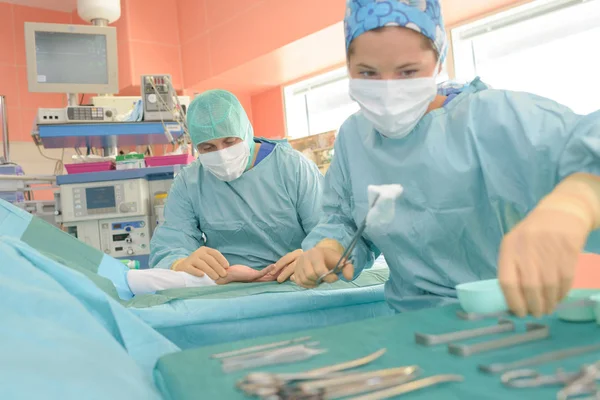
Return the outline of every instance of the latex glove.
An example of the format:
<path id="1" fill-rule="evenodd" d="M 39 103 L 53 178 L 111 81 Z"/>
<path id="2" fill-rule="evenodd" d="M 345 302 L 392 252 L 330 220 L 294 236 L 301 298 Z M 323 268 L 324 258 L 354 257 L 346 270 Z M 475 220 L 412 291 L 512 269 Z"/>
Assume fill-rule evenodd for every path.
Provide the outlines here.
<path id="1" fill-rule="evenodd" d="M 229 264 L 225 257 L 218 251 L 208 247 L 202 246 L 188 257 L 177 261 L 172 265 L 171 269 L 175 271 L 182 271 L 198 277 L 202 277 L 207 274 L 211 279 L 215 281 L 218 279 L 227 277 L 228 273 Z"/>
<path id="2" fill-rule="evenodd" d="M 544 313 L 551 313 L 559 302 L 566 296 L 571 287 L 579 255 L 584 247 L 590 232 L 600 228 L 600 177 L 590 174 L 578 173 L 565 178 L 547 197 L 543 199 L 529 216 L 518 225 L 503 241 L 500 251 L 498 277 L 509 307 L 517 316 L 523 316 L 529 313 L 539 317 Z"/>
<path id="3" fill-rule="evenodd" d="M 243 265 L 233 265 L 228 268 L 228 273 L 226 277 L 215 280 L 218 285 L 222 285 L 234 282 L 241 282 L 245 283 L 256 282 L 266 282 L 275 280 L 268 275 L 273 271 L 274 265 L 272 265 L 260 271 Z"/>
<path id="4" fill-rule="evenodd" d="M 498 277 L 508 305 L 511 311 L 518 316 L 524 316 L 529 313 L 537 317 L 552 313 L 556 306 L 566 295 L 571 287 L 579 255 L 584 247 L 590 230 L 589 223 L 577 216 L 568 212 L 544 208 L 535 210 L 504 238 L 500 249 Z"/>
<path id="5" fill-rule="evenodd" d="M 274 268 L 270 274 L 280 283 L 282 283 L 286 281 L 293 275 L 295 268 L 297 260 L 302 254 L 304 252 L 300 249 L 294 251 L 287 254 L 274 264 Z"/>
<path id="6" fill-rule="evenodd" d="M 313 288 L 317 286 L 318 278 L 325 273 L 332 270 L 337 264 L 344 252 L 344 248 L 337 241 L 329 239 L 325 239 L 314 248 L 303 253 L 297 260 L 292 281 L 301 286 L 307 288 Z M 347 263 L 342 270 L 343 274 L 346 279 L 351 280 L 354 274 L 354 265 Z M 332 274 L 325 277 L 323 281 L 327 283 L 332 283 L 338 280 L 338 275 Z"/>

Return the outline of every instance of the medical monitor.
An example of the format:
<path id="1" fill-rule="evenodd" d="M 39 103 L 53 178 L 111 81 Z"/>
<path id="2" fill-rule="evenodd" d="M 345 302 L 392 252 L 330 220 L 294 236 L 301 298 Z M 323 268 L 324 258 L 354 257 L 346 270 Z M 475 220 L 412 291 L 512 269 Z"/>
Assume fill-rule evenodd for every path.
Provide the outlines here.
<path id="1" fill-rule="evenodd" d="M 118 77 L 118 65 L 116 28 L 110 27 L 40 23 L 25 22 L 25 45 L 26 49 L 28 86 L 30 92 L 83 93 L 113 94 L 119 92 Z"/>

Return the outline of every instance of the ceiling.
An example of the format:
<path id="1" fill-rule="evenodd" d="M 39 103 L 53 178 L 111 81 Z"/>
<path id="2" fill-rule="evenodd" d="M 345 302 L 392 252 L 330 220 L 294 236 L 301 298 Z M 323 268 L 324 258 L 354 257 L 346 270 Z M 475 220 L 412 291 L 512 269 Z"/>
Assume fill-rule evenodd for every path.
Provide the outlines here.
<path id="1" fill-rule="evenodd" d="M 32 7 L 42 8 L 47 9 L 59 11 L 70 12 L 76 9 L 77 5 L 77 0 L 0 0 L 0 3 L 9 3 Z"/>

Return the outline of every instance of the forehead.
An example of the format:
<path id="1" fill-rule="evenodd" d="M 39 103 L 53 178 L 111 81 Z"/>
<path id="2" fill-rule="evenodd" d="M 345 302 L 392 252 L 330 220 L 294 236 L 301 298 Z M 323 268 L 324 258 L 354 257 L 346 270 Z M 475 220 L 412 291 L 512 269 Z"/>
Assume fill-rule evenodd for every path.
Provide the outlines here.
<path id="1" fill-rule="evenodd" d="M 414 30 L 395 26 L 392 26 L 366 32 L 354 39 L 350 47 L 350 55 L 362 58 L 380 58 L 393 57 L 395 58 L 404 56 L 411 57 L 422 55 L 430 51 L 427 45 L 427 38 Z"/>

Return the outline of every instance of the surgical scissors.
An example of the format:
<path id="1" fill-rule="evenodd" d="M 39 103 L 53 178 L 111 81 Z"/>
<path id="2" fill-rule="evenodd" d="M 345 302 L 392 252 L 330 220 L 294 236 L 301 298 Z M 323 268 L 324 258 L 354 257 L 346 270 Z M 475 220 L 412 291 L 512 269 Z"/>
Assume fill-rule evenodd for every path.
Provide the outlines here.
<path id="1" fill-rule="evenodd" d="M 317 280 L 317 285 L 321 284 L 324 278 L 332 274 L 336 274 L 340 273 L 345 265 L 349 262 L 351 262 L 350 257 L 363 234 L 367 226 L 367 221 L 368 211 L 366 216 L 360 225 L 349 246 L 345 250 L 336 265 L 333 269 L 327 272 L 322 274 Z M 370 207 L 369 206 L 369 211 L 374 207 L 378 200 L 380 196 L 378 193 L 374 198 L 372 203 Z"/>
<path id="2" fill-rule="evenodd" d="M 570 398 L 588 394 L 600 397 L 600 391 L 595 382 L 600 379 L 600 361 L 592 365 L 584 365 L 578 372 L 566 372 L 560 368 L 554 375 L 542 375 L 536 371 L 531 369 L 524 369 L 505 372 L 501 377 L 502 383 L 506 386 L 514 388 L 533 388 L 545 386 L 563 386 L 557 397 L 560 400 L 566 400 Z"/>
<path id="3" fill-rule="evenodd" d="M 524 369 L 520 370 L 508 371 L 501 376 L 502 383 L 506 386 L 514 388 L 531 388 L 547 386 L 565 386 L 570 384 L 580 376 L 580 372 L 568 373 L 561 369 L 557 370 L 556 374 L 550 375 L 543 375 L 536 371 L 531 369 Z"/>

